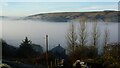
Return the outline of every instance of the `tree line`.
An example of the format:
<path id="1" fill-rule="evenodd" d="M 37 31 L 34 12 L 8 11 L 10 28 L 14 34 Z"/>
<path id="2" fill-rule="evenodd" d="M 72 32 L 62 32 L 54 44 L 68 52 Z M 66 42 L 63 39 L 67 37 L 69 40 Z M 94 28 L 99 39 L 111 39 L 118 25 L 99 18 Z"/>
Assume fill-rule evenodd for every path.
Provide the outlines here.
<path id="1" fill-rule="evenodd" d="M 113 44 L 115 45 L 109 44 L 110 35 L 109 30 L 107 26 L 106 27 L 103 31 L 104 31 L 104 37 L 103 35 L 102 40 L 105 42 L 101 42 L 100 40 L 101 34 L 100 30 L 98 26 L 98 22 L 97 21 L 93 22 L 92 23 L 92 29 L 90 33 L 88 33 L 87 23 L 83 18 L 80 22 L 79 20 L 79 25 L 77 29 L 75 23 L 71 22 L 68 34 L 67 35 L 67 39 L 68 49 L 69 55 L 71 62 L 72 63 L 76 61 L 77 60 L 81 60 L 93 65 L 92 68 L 97 68 L 95 67 L 99 68 L 103 67 L 108 68 L 118 68 L 120 65 L 119 59 L 120 57 L 119 55 L 120 51 L 119 49 L 115 50 L 117 49 L 115 48 L 120 48 L 120 45 L 118 41 L 117 43 L 119 44 Z M 103 46 L 102 51 L 103 52 L 99 53 L 99 46 Z M 102 43 L 102 45 L 99 45 L 99 43 Z M 115 53 L 116 55 L 117 58 L 115 58 Z"/>

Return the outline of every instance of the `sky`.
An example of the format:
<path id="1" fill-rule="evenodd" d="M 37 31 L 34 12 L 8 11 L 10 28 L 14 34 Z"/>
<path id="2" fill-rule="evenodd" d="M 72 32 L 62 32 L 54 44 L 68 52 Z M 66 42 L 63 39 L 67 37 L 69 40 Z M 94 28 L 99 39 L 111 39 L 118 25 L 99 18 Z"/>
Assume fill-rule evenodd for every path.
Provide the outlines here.
<path id="1" fill-rule="evenodd" d="M 35 14 L 43 13 L 47 13 L 60 12 L 82 12 L 97 11 L 112 10 L 118 10 L 118 4 L 117 0 L 115 1 L 116 0 L 112 1 L 114 0 L 109 0 L 109 2 L 97 2 L 99 0 L 95 0 L 97 1 L 95 2 L 90 2 L 86 0 L 86 2 L 72 2 L 73 0 L 68 1 L 70 2 L 62 2 L 64 1 L 58 2 L 52 2 L 53 0 L 50 3 L 49 0 L 47 1 L 49 2 L 34 2 L 38 0 L 35 0 L 33 3 L 31 0 L 29 1 L 24 1 L 26 0 L 22 1 L 22 0 L 20 2 L 13 0 L 9 1 L 11 0 L 7 1 L 9 0 L 4 0 L 4 2 L 0 2 L 0 6 L 1 10 L 0 12 L 0 16 L 27 16 Z"/>
<path id="2" fill-rule="evenodd" d="M 1 0 L 1 2 L 118 2 L 120 0 Z"/>

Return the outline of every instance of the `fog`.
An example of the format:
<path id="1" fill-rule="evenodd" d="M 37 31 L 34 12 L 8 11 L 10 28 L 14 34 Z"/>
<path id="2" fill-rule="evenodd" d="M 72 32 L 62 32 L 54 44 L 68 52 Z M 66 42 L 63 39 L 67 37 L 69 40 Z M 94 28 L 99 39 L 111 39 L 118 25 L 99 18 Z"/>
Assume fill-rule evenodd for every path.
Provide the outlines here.
<path id="1" fill-rule="evenodd" d="M 2 20 L 0 18 L 0 38 L 2 38 Z"/>
<path id="2" fill-rule="evenodd" d="M 6 40 L 7 43 L 15 46 L 18 47 L 23 39 L 27 36 L 31 41 L 32 39 L 32 42 L 40 45 L 44 47 L 45 45 L 45 35 L 47 34 L 49 37 L 49 49 L 50 49 L 58 45 L 59 44 L 61 44 L 61 46 L 66 47 L 66 38 L 70 23 L 68 22 L 47 22 L 39 21 L 23 20 L 2 20 L 2 23 L 0 23 L 0 27 L 2 27 L 2 29 L 0 29 L 0 35 L 2 32 L 2 36 L 0 36 L 1 37 L 5 40 Z M 105 23 L 99 23 L 99 25 L 98 23 L 99 27 L 100 31 L 102 37 L 103 36 L 104 30 L 106 26 L 108 26 L 108 27 L 110 34 L 110 41 L 109 41 L 110 43 L 115 42 L 119 41 L 118 40 L 118 23 L 110 23 L 107 25 Z M 92 27 L 92 23 L 89 23 L 87 28 L 89 33 L 90 34 Z M 76 23 L 76 26 L 80 24 Z M 101 42 L 103 41 L 101 36 Z"/>
<path id="3" fill-rule="evenodd" d="M 13 45 L 15 46 L 19 46 L 21 42 L 26 36 L 30 39 L 31 39 L 33 43 L 39 44 L 43 46 L 45 45 L 45 35 L 47 34 L 49 37 L 49 44 L 53 47 L 59 44 L 63 45 L 64 47 L 65 43 L 65 39 L 66 39 L 65 37 L 68 26 L 68 23 L 55 23 L 55 22 L 53 23 L 49 22 L 33 21 L 15 20 L 3 20 L 2 22 L 3 30 L 2 34 L 2 38 L 8 42 L 8 43 Z"/>

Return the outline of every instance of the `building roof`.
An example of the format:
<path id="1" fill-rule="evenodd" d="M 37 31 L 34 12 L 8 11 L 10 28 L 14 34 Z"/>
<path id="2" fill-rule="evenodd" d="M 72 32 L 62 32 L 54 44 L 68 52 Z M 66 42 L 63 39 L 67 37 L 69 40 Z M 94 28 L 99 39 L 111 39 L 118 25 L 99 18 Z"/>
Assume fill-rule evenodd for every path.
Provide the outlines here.
<path id="1" fill-rule="evenodd" d="M 60 53 L 65 52 L 65 49 L 64 48 L 60 46 L 60 43 L 59 45 L 52 49 L 51 48 L 51 52 L 56 53 L 54 52 Z"/>
<path id="2" fill-rule="evenodd" d="M 64 59 L 66 58 L 65 48 L 64 50 L 64 48 L 60 46 L 60 43 L 59 45 L 49 51 L 52 52 L 54 54 L 55 58 L 61 59 L 59 58 Z"/>

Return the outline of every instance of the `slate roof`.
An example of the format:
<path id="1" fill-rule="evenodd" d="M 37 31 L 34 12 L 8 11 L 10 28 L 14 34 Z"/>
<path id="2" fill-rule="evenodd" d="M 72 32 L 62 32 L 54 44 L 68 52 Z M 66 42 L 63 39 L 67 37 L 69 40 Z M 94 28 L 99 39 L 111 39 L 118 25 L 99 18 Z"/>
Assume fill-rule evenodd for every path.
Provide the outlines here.
<path id="1" fill-rule="evenodd" d="M 52 49 L 51 52 L 55 53 L 54 52 L 60 53 L 65 52 L 65 49 L 64 48 L 60 46 L 60 43 L 59 45 Z"/>
<path id="2" fill-rule="evenodd" d="M 55 56 L 57 58 L 64 58 L 66 56 L 65 51 L 65 49 L 64 48 L 60 46 L 60 43 L 59 45 L 49 51 L 52 52 Z"/>

